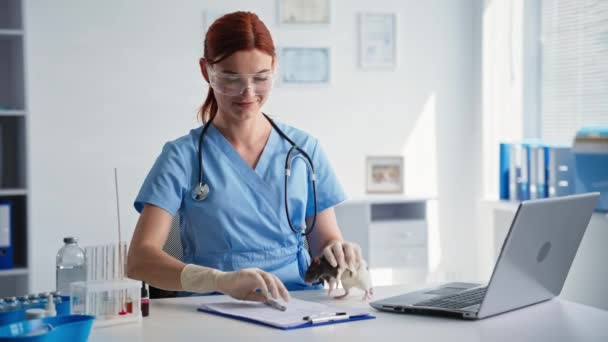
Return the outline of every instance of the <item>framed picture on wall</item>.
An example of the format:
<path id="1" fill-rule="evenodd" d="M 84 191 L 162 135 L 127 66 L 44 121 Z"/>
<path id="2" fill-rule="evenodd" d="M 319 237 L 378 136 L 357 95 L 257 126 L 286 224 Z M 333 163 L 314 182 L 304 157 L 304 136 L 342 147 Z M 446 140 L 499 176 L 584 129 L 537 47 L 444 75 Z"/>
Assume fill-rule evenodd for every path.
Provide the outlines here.
<path id="1" fill-rule="evenodd" d="M 366 159 L 366 180 L 367 178 L 366 189 L 366 193 L 403 193 L 404 189 L 403 158 L 402 156 L 368 156 Z"/>
<path id="2" fill-rule="evenodd" d="M 279 24 L 317 24 L 326 25 L 330 24 L 331 18 L 331 0 L 277 0 L 278 2 Z"/>
<path id="3" fill-rule="evenodd" d="M 395 68 L 397 64 L 397 17 L 396 13 L 366 13 L 359 13 L 359 63 L 361 68 Z"/>
<path id="4" fill-rule="evenodd" d="M 331 52 L 329 47 L 281 47 L 279 57 L 279 85 L 328 85 L 331 80 Z"/>

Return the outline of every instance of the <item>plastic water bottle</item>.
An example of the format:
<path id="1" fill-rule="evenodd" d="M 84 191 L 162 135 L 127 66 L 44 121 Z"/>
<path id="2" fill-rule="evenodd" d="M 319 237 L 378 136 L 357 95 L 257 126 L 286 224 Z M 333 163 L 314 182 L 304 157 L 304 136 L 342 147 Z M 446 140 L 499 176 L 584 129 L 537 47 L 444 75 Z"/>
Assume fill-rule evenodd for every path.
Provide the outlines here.
<path id="1" fill-rule="evenodd" d="M 66 294 L 70 294 L 70 284 L 74 282 L 86 281 L 87 270 L 86 269 L 86 258 L 84 250 L 78 246 L 76 237 L 65 237 L 63 240 L 65 244 L 59 251 L 56 258 L 56 281 L 57 291 Z"/>

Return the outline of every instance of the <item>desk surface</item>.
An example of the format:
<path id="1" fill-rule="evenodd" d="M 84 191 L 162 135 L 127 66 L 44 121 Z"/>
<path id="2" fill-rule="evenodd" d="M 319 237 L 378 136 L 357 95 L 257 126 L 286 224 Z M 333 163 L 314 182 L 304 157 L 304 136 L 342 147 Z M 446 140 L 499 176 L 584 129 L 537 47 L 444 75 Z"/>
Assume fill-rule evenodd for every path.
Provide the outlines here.
<path id="1" fill-rule="evenodd" d="M 291 342 L 330 341 L 369 341 L 379 337 L 396 337 L 411 341 L 560 341 L 608 341 L 608 311 L 602 310 L 561 299 L 557 299 L 479 321 L 468 321 L 446 318 L 387 313 L 374 310 L 361 300 L 361 292 L 354 290 L 348 299 L 340 301 L 327 297 L 324 290 L 292 292 L 292 296 L 302 299 L 324 302 L 339 306 L 369 308 L 378 319 L 315 327 L 289 331 L 284 331 L 204 313 L 197 312 L 196 307 L 202 302 L 198 297 L 151 300 L 150 317 L 144 318 L 142 324 L 129 324 L 93 329 L 89 341 L 177 341 L 205 340 L 210 341 L 282 341 L 287 339 Z M 412 286 L 375 287 L 375 300 L 413 290 Z"/>

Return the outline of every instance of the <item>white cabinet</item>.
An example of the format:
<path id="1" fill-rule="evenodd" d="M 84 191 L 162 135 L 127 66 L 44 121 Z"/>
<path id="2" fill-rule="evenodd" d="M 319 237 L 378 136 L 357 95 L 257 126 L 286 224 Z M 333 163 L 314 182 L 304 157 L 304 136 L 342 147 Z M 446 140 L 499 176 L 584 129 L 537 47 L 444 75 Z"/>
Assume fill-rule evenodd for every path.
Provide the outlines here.
<path id="1" fill-rule="evenodd" d="M 404 197 L 384 198 L 371 197 L 363 199 L 346 201 L 335 208 L 338 223 L 346 240 L 358 243 L 362 249 L 363 257 L 367 260 L 373 275 L 373 270 L 384 269 L 391 271 L 412 271 L 418 274 L 426 275 L 428 271 L 428 229 L 426 211 L 427 203 L 426 199 L 415 199 Z"/>

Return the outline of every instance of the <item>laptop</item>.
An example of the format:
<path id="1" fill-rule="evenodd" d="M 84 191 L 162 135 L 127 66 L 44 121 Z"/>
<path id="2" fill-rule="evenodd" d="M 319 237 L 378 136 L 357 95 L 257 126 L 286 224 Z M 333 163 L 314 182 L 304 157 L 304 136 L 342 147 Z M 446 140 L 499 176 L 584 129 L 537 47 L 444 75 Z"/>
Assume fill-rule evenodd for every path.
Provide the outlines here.
<path id="1" fill-rule="evenodd" d="M 454 282 L 372 302 L 371 306 L 379 310 L 404 313 L 444 315 L 467 319 L 481 319 L 521 308 L 551 299 L 559 295 L 599 197 L 599 192 L 527 201 L 520 203 L 487 286 L 465 282 Z"/>

